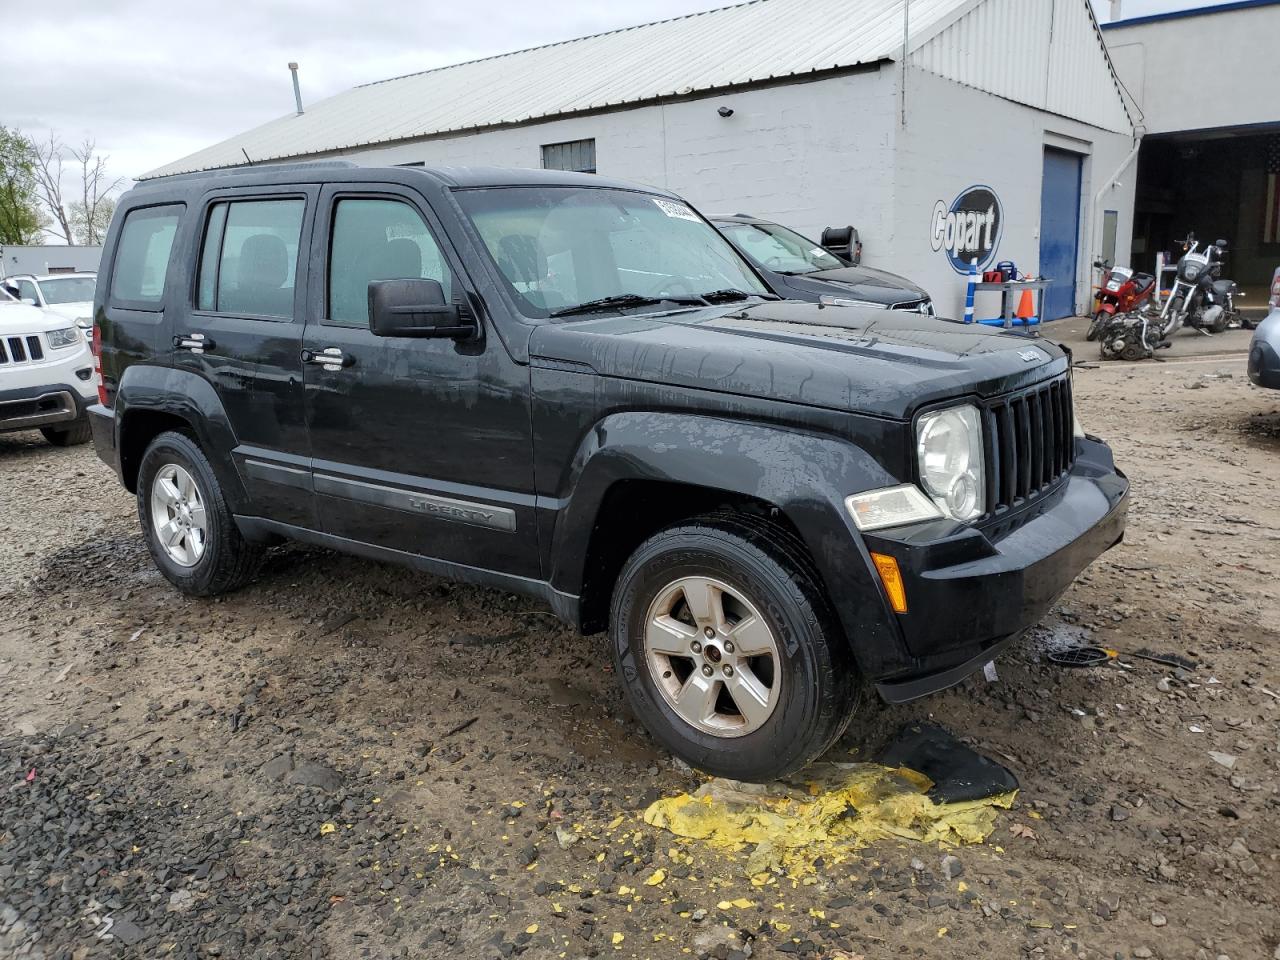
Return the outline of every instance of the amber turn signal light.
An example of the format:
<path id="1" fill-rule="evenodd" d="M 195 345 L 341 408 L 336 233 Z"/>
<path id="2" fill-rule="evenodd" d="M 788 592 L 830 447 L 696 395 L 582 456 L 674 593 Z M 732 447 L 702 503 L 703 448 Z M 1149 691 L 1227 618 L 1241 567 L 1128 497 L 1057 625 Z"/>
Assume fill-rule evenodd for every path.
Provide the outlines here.
<path id="1" fill-rule="evenodd" d="M 901 614 L 907 612 L 907 604 L 904 583 L 896 559 L 892 556 L 872 552 L 871 557 L 894 612 Z"/>

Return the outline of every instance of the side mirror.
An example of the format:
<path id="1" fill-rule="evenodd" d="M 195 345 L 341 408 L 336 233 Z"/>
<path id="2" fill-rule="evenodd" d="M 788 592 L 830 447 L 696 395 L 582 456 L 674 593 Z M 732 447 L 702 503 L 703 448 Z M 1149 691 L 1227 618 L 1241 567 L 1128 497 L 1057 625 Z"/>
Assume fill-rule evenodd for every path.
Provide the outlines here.
<path id="1" fill-rule="evenodd" d="M 25 297 L 21 299 L 23 303 L 32 306 L 38 306 L 38 301 L 33 297 Z"/>
<path id="2" fill-rule="evenodd" d="M 462 339 L 474 336 L 478 329 L 477 323 L 466 308 L 456 303 L 447 303 L 440 283 L 432 278 L 371 281 L 368 286 L 369 322 L 371 332 L 376 336 L 389 337 L 446 338 Z"/>

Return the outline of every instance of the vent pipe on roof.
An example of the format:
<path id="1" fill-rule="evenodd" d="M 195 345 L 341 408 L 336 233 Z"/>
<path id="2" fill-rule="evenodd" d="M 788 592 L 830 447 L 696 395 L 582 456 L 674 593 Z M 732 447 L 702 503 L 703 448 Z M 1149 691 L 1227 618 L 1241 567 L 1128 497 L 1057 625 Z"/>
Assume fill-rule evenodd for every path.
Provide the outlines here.
<path id="1" fill-rule="evenodd" d="M 1110 0 L 1110 20 L 1113 22 L 1118 21 L 1122 19 L 1122 0 Z"/>
<path id="2" fill-rule="evenodd" d="M 302 115 L 304 112 L 300 90 L 298 75 L 298 63 L 294 62 L 289 62 L 288 67 L 291 72 L 294 95 L 295 95 L 296 111 L 296 115 Z"/>

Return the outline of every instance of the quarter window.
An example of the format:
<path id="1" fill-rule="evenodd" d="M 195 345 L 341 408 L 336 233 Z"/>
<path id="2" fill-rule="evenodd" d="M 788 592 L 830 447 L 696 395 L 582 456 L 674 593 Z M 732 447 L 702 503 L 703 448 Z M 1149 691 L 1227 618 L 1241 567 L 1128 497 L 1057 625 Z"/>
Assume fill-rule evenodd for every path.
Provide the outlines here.
<path id="1" fill-rule="evenodd" d="M 329 265 L 329 320 L 337 325 L 368 326 L 368 285 L 372 281 L 402 279 L 434 279 L 441 284 L 446 300 L 451 299 L 451 272 L 439 247 L 419 212 L 403 201 L 383 199 L 339 199 L 334 213 Z"/>
<path id="2" fill-rule="evenodd" d="M 163 295 L 170 255 L 180 216 L 183 208 L 177 204 L 132 210 L 127 214 L 118 242 L 111 287 L 112 299 L 120 302 L 159 307 Z"/>
<path id="3" fill-rule="evenodd" d="M 197 302 L 198 309 L 243 315 L 286 318 L 294 317 L 294 295 L 301 227 L 305 206 L 303 199 L 219 202 L 210 209 L 201 255 Z"/>

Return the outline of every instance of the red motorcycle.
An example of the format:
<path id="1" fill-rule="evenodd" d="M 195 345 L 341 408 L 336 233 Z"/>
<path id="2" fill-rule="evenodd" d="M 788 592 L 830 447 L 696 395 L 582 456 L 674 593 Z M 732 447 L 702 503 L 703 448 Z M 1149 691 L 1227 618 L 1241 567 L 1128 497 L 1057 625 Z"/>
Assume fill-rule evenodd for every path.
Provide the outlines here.
<path id="1" fill-rule="evenodd" d="M 1155 288 L 1155 276 L 1145 273 L 1135 273 L 1130 267 L 1113 267 L 1109 261 L 1098 260 L 1092 265 L 1101 272 L 1101 278 L 1095 293 L 1095 307 L 1092 322 L 1086 336 L 1088 341 L 1095 341 L 1106 327 L 1110 319 L 1117 314 L 1131 312 L 1150 300 Z"/>

